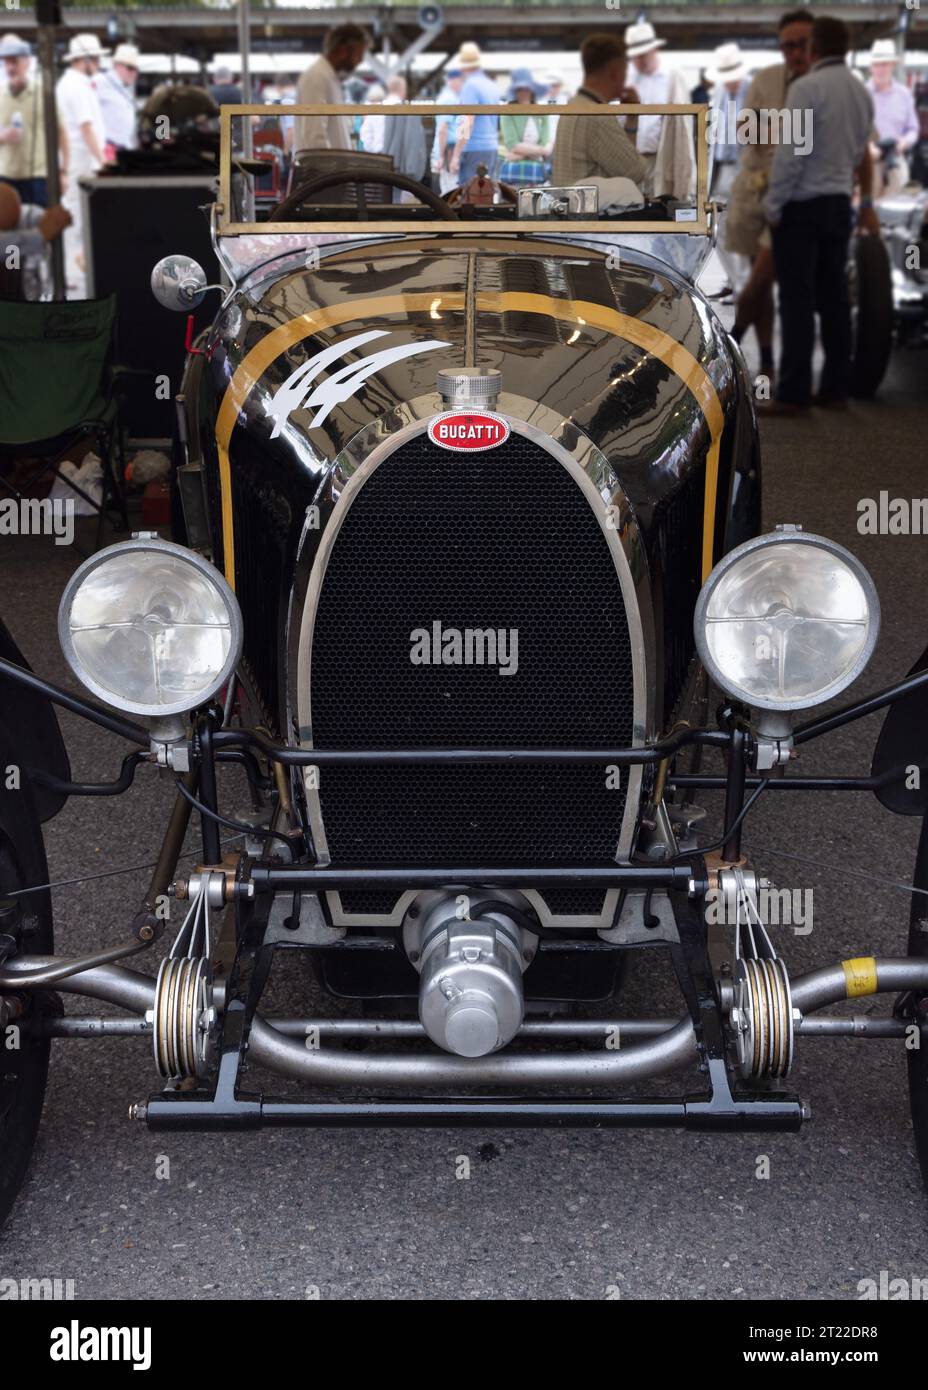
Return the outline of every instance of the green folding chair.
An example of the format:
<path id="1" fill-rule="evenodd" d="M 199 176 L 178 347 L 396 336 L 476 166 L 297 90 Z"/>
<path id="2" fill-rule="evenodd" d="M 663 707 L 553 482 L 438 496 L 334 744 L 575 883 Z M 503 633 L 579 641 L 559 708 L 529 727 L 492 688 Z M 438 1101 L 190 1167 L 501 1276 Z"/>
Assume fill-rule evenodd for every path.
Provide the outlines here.
<path id="1" fill-rule="evenodd" d="M 35 482 L 51 472 L 98 512 L 96 547 L 100 547 L 107 512 L 115 512 L 120 526 L 129 529 L 123 484 L 124 460 L 114 366 L 115 294 L 103 299 L 44 302 L 0 301 L 0 459 L 34 457 L 44 461 Z M 99 503 L 60 471 L 61 454 L 88 437 L 94 439 L 103 470 L 103 490 Z M 23 495 L 0 474 L 0 486 L 19 501 Z"/>

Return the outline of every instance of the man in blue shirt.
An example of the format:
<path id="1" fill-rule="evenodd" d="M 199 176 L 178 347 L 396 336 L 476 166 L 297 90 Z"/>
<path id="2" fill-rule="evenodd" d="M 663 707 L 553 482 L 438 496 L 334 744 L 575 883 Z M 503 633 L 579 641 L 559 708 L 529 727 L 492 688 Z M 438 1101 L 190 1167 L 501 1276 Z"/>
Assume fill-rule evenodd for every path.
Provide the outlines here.
<path id="1" fill-rule="evenodd" d="M 815 339 L 815 314 L 820 315 L 824 363 L 816 405 L 845 409 L 849 393 L 852 343 L 847 278 L 847 256 L 852 223 L 851 202 L 855 179 L 868 157 L 868 140 L 873 121 L 872 97 L 847 67 L 848 27 L 839 19 L 820 17 L 812 27 L 810 71 L 790 84 L 787 109 L 792 119 L 791 138 L 777 147 L 764 209 L 772 231 L 782 330 L 782 349 L 777 398 L 761 410 L 765 414 L 793 414 L 807 411 L 812 399 L 812 361 Z"/>
<path id="2" fill-rule="evenodd" d="M 496 178 L 499 146 L 499 119 L 497 115 L 460 116 L 458 124 L 456 148 L 450 166 L 460 186 L 466 186 L 475 175 L 480 164 L 485 165 L 489 179 Z M 482 56 L 479 46 L 471 41 L 462 45 L 454 63 L 462 72 L 464 79 L 459 98 L 461 105 L 486 105 L 493 106 L 502 104 L 501 94 L 494 81 L 482 71 Z"/>

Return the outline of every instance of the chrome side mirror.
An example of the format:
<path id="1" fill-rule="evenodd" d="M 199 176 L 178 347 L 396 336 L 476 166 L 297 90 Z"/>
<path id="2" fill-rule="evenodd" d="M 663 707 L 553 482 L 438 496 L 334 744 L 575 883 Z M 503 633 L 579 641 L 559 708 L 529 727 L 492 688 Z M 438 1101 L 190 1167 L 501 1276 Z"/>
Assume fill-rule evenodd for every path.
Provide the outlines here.
<path id="1" fill-rule="evenodd" d="M 151 288 L 155 297 L 162 306 L 173 311 L 190 312 L 200 304 L 209 286 L 204 269 L 192 258 L 179 254 L 165 256 L 154 267 L 151 274 Z"/>

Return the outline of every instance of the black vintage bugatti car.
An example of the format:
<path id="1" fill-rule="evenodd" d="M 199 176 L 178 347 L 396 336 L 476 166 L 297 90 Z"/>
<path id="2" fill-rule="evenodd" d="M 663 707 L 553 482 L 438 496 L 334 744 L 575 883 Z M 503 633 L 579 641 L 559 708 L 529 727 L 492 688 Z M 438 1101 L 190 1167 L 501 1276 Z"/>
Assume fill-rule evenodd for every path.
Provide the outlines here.
<path id="1" fill-rule="evenodd" d="M 98 1027 L 63 1014 L 59 996 L 74 992 L 121 1008 L 99 1031 L 147 1036 L 163 1086 L 132 1111 L 154 1130 L 306 1125 L 657 1125 L 701 1129 L 799 1129 L 808 1111 L 787 1085 L 795 1043 L 826 1004 L 883 991 L 897 998 L 879 1033 L 928 1042 L 928 940 L 917 893 L 907 952 L 834 963 L 792 978 L 767 926 L 764 889 L 741 846 L 745 819 L 764 789 L 857 788 L 905 814 L 925 814 L 925 795 L 905 769 L 925 764 L 924 665 L 888 689 L 816 714 L 860 674 L 876 641 L 880 607 L 869 576 L 847 550 L 789 524 L 759 535 L 760 462 L 751 386 L 740 354 L 694 283 L 714 233 L 703 173 L 693 205 L 634 205 L 595 185 L 541 189 L 459 210 L 400 175 L 364 168 L 380 206 L 344 204 L 334 195 L 361 176 L 349 167 L 305 178 L 267 222 L 239 212 L 228 107 L 216 245 L 232 285 L 180 384 L 174 540 L 144 533 L 96 553 L 75 571 L 60 601 L 60 642 L 88 697 L 61 690 L 31 671 L 2 630 L 3 753 L 29 764 L 21 788 L 0 787 L 0 1010 L 8 1045 L 0 1088 L 0 1207 L 13 1202 L 38 1122 L 50 1041 Z M 40 826 L 70 795 L 120 793 L 148 763 L 171 770 L 178 792 L 149 891 L 93 956 L 54 955 L 47 881 Z M 879 708 L 889 710 L 869 778 L 791 776 L 792 749 Z M 53 710 L 57 703 L 98 723 L 131 747 L 114 784 L 73 784 Z M 618 983 L 629 950 L 666 951 L 680 981 L 680 1016 L 666 1020 L 625 1018 Z M 328 1014 L 276 1021 L 261 1004 L 271 962 L 279 951 L 301 952 L 339 1007 Z M 923 1172 L 928 1175 L 928 1047 L 908 1046 L 913 1119 Z M 203 272 L 179 256 L 157 267 L 158 294 L 184 308 L 206 293 Z M 249 1090 L 241 1070 L 248 1063 L 306 1084 L 296 1099 Z M 247 818 L 220 797 L 227 762 L 245 771 L 255 803 Z M 723 786 L 724 822 L 716 839 L 701 836 L 695 798 Z M 178 863 L 192 813 L 201 825 L 201 855 L 192 870 Z M 638 1083 L 689 1072 L 689 1088 L 650 1099 Z M 928 838 L 922 836 L 914 887 L 928 890 Z M 159 964 L 145 972 L 120 962 L 146 953 Z M 855 1020 L 836 1014 L 830 1031 L 854 1032 Z"/>

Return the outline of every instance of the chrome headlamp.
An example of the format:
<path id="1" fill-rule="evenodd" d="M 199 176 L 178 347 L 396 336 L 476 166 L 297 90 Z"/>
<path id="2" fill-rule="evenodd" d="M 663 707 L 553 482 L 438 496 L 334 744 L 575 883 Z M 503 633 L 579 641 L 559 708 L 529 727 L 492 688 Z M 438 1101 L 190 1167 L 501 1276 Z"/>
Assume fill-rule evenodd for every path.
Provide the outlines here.
<path id="1" fill-rule="evenodd" d="M 875 586 L 868 572 L 849 551 L 828 539 L 789 526 L 748 541 L 727 554 L 712 571 L 699 594 L 694 621 L 696 645 L 705 668 L 723 691 L 760 710 L 790 712 L 815 706 L 840 693 L 856 679 L 871 656 L 879 632 L 880 608 Z"/>
<path id="2" fill-rule="evenodd" d="M 198 554 L 180 545 L 156 539 L 139 538 L 108 547 L 86 560 L 70 578 L 59 605 L 59 639 L 67 661 L 82 684 L 106 703 L 128 713 L 155 718 L 185 713 L 216 694 L 234 671 L 242 650 L 242 618 L 235 595 L 218 571 Z"/>

